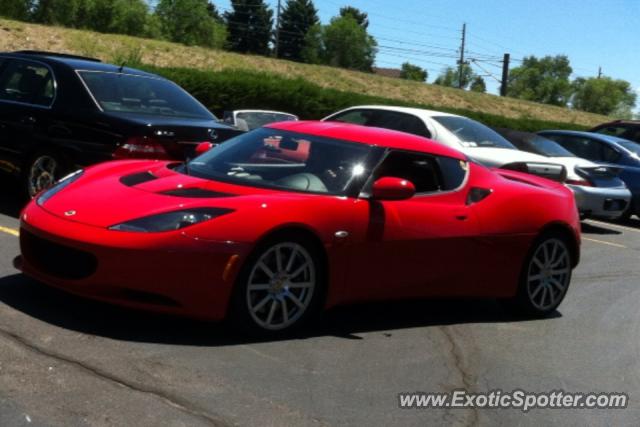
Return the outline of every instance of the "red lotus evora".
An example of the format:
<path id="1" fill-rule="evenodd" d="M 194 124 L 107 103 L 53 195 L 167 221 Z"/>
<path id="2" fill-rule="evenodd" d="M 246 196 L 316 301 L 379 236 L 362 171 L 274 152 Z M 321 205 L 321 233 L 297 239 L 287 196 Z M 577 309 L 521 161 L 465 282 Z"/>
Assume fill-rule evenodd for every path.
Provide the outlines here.
<path id="1" fill-rule="evenodd" d="M 423 138 L 389 130 L 326 122 L 290 122 L 273 124 L 239 136 L 185 163 L 158 161 L 113 161 L 78 171 L 37 196 L 21 213 L 21 255 L 14 262 L 26 275 L 76 294 L 123 305 L 208 319 L 230 318 L 255 331 L 274 334 L 300 325 L 320 309 L 354 301 L 440 296 L 495 297 L 531 315 L 543 315 L 555 310 L 564 297 L 579 256 L 580 239 L 578 214 L 571 191 L 557 183 L 523 173 L 488 169 L 470 161 L 459 152 Z"/>

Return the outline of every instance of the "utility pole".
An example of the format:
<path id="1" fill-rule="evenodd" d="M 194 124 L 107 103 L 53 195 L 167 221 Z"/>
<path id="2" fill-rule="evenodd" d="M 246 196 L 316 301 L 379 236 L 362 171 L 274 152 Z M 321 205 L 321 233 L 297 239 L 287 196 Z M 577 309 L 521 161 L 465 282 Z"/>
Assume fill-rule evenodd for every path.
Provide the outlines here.
<path id="1" fill-rule="evenodd" d="M 600 65 L 598 68 L 598 75 L 597 77 L 599 80 L 602 76 L 602 68 Z"/>
<path id="2" fill-rule="evenodd" d="M 459 70 L 459 79 L 458 86 L 461 90 L 463 87 L 463 82 L 462 82 L 464 63 L 465 42 L 466 32 L 466 23 L 463 23 L 462 32 L 461 47 L 460 51 Z"/>
<path id="3" fill-rule="evenodd" d="M 276 59 L 278 57 L 279 49 L 280 27 L 280 22 L 281 4 L 281 0 L 278 0 L 277 5 L 276 27 L 275 42 L 275 44 L 274 51 Z"/>
<path id="4" fill-rule="evenodd" d="M 503 61 L 502 76 L 500 90 L 500 96 L 504 97 L 507 96 L 508 82 L 510 55 L 509 53 L 505 53 L 503 57 Z"/>

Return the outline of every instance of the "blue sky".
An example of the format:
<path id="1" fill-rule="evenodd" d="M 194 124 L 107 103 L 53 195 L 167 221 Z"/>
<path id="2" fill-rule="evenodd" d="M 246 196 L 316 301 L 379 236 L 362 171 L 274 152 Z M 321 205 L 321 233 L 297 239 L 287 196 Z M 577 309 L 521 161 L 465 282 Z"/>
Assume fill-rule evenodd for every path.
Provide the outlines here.
<path id="1" fill-rule="evenodd" d="M 519 65 L 516 60 L 531 54 L 538 56 L 561 54 L 568 54 L 575 76 L 596 76 L 600 65 L 604 75 L 629 80 L 635 90 L 640 91 L 640 0 L 421 0 L 313 0 L 322 22 L 326 23 L 337 14 L 340 6 L 351 5 L 369 13 L 369 32 L 378 39 L 380 50 L 377 56 L 377 65 L 383 67 L 398 67 L 407 60 L 428 69 L 430 83 L 446 65 L 455 65 L 460 43 L 460 35 L 463 22 L 467 23 L 467 56 L 482 59 L 500 57 L 507 51 L 512 55 L 512 67 Z M 479 62 L 486 71 L 475 66 L 476 72 L 483 74 L 489 72 L 500 79 L 500 64 L 496 62 Z M 497 92 L 498 84 L 492 77 L 486 76 L 489 92 Z M 229 0 L 213 1 L 222 11 L 229 8 Z M 277 0 L 266 0 L 275 9 Z"/>

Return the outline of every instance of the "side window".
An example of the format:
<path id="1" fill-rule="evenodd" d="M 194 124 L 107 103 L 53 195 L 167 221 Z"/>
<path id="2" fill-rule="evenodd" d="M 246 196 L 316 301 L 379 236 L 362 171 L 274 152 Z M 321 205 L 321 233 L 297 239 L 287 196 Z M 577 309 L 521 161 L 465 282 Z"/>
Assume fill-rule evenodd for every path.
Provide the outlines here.
<path id="1" fill-rule="evenodd" d="M 575 148 L 568 150 L 574 152 L 578 156 L 596 162 L 600 162 L 604 161 L 604 153 L 603 151 L 604 145 L 596 141 L 590 139 L 577 137 L 571 137 L 567 139 L 571 145 Z"/>
<path id="2" fill-rule="evenodd" d="M 640 127 L 636 127 L 638 128 L 629 128 L 627 132 L 623 135 L 623 138 L 636 142 L 640 143 Z"/>
<path id="3" fill-rule="evenodd" d="M 544 136 L 557 142 L 566 149 L 579 157 L 595 161 L 602 161 L 602 152 L 600 146 L 596 141 L 592 141 L 588 139 L 565 135 L 544 135 Z"/>
<path id="4" fill-rule="evenodd" d="M 615 163 L 618 161 L 621 155 L 614 149 L 607 145 L 601 143 L 597 143 L 602 146 L 601 147 L 602 151 L 602 160 L 606 162 Z"/>
<path id="5" fill-rule="evenodd" d="M 40 64 L 19 60 L 14 60 L 9 63 L 0 76 L 0 100 L 5 100 L 45 106 L 49 106 L 52 102 L 54 97 L 54 85 L 53 78 L 48 68 Z"/>
<path id="6" fill-rule="evenodd" d="M 381 110 L 373 112 L 365 124 L 366 125 L 389 129 L 425 137 L 431 137 L 430 133 L 423 122 L 418 118 L 408 114 L 389 111 Z"/>
<path id="7" fill-rule="evenodd" d="M 361 125 L 365 125 L 367 121 L 370 112 L 363 110 L 356 110 L 354 111 L 349 111 L 335 117 L 330 120 L 334 121 L 348 123 Z"/>
<path id="8" fill-rule="evenodd" d="M 384 128 L 403 132 L 425 137 L 430 138 L 431 134 L 422 120 L 417 117 L 410 114 L 401 113 L 393 111 L 379 110 L 353 110 L 345 113 L 331 120 L 368 126 Z"/>
<path id="9" fill-rule="evenodd" d="M 385 159 L 375 172 L 375 178 L 388 177 L 395 177 L 405 179 L 413 183 L 417 193 L 423 193 L 436 192 L 441 190 L 441 182 L 439 176 L 439 169 L 435 158 L 431 156 L 415 153 L 396 151 L 392 151 Z"/>
<path id="10" fill-rule="evenodd" d="M 441 173 L 441 191 L 450 191 L 459 188 L 465 180 L 469 168 L 467 162 L 465 161 L 447 157 L 438 156 L 436 158 L 439 165 L 439 169 Z"/>

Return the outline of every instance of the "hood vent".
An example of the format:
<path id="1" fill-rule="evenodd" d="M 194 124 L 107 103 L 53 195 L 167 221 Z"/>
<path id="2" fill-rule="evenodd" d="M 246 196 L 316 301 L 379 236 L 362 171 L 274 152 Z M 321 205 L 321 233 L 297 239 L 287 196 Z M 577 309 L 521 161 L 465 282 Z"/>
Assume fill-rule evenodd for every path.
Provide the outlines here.
<path id="1" fill-rule="evenodd" d="M 235 196 L 233 194 L 218 192 L 200 188 L 179 188 L 161 192 L 160 194 L 179 197 L 194 198 L 212 198 L 231 197 Z"/>
<path id="2" fill-rule="evenodd" d="M 146 172 L 138 173 L 125 176 L 120 178 L 120 182 L 125 185 L 131 187 L 147 182 L 157 179 L 157 177 L 150 172 Z"/>

